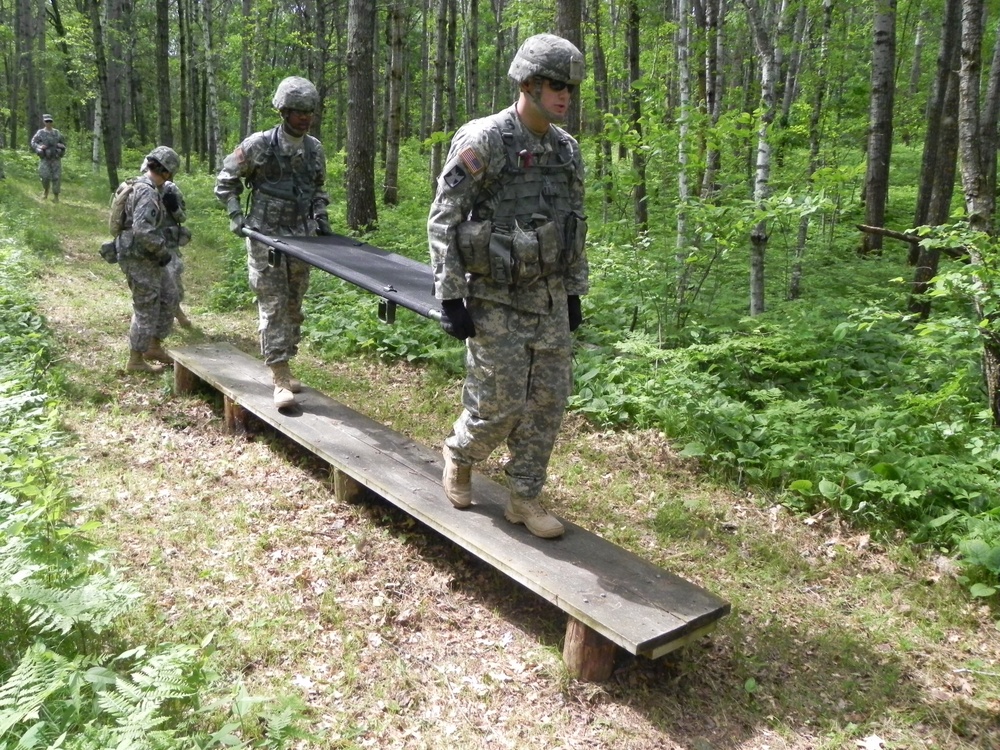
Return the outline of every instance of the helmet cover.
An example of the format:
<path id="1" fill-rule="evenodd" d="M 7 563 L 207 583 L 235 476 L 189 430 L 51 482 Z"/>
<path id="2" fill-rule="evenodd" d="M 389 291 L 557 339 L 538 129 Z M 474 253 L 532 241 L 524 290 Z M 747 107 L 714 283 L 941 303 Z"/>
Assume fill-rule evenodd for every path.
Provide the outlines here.
<path id="1" fill-rule="evenodd" d="M 540 34 L 527 38 L 518 50 L 510 66 L 508 75 L 514 82 L 520 84 L 536 75 L 570 84 L 577 85 L 585 78 L 585 67 L 583 55 L 576 46 L 564 38 L 550 34 Z"/>

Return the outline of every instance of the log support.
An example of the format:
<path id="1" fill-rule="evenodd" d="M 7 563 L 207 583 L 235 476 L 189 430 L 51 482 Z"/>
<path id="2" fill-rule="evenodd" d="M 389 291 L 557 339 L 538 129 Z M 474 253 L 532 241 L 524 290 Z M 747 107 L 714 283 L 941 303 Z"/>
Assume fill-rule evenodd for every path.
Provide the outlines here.
<path id="1" fill-rule="evenodd" d="M 334 467 L 333 472 L 333 483 L 335 496 L 339 502 L 345 503 L 349 503 L 357 500 L 363 491 L 364 485 L 361 484 L 348 474 Z"/>
<path id="2" fill-rule="evenodd" d="M 602 682 L 609 678 L 613 670 L 617 647 L 614 643 L 573 617 L 569 617 L 567 627 L 563 656 L 567 668 L 570 674 L 581 681 L 592 682 Z"/>
<path id="3" fill-rule="evenodd" d="M 224 419 L 226 428 L 229 432 L 240 433 L 245 433 L 249 432 L 248 425 L 248 421 L 250 414 L 247 410 L 229 397 L 225 395 L 223 399 L 224 405 Z"/>
<path id="4" fill-rule="evenodd" d="M 197 378 L 193 372 L 176 361 L 174 363 L 174 392 L 179 395 L 190 394 L 194 391 L 197 382 Z"/>

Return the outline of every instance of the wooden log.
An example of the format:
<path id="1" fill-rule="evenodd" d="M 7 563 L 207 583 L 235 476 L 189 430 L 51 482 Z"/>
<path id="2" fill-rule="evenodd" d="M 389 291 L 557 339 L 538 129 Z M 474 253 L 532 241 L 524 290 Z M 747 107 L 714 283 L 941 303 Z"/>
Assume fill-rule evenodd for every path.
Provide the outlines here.
<path id="1" fill-rule="evenodd" d="M 344 471 L 334 468 L 333 471 L 333 481 L 335 496 L 339 502 L 346 503 L 354 502 L 359 497 L 363 490 L 364 486 Z"/>
<path id="2" fill-rule="evenodd" d="M 224 419 L 227 430 L 231 432 L 246 433 L 249 431 L 248 426 L 248 419 L 250 415 L 246 409 L 228 396 L 224 396 L 223 400 L 224 404 Z"/>
<path id="3" fill-rule="evenodd" d="M 189 394 L 194 391 L 197 381 L 197 377 L 192 371 L 175 361 L 174 366 L 174 393 L 180 395 Z"/>
<path id="4" fill-rule="evenodd" d="M 570 674 L 581 681 L 594 682 L 601 682 L 609 678 L 613 670 L 617 646 L 611 641 L 575 618 L 569 616 L 563 654 L 564 661 Z"/>

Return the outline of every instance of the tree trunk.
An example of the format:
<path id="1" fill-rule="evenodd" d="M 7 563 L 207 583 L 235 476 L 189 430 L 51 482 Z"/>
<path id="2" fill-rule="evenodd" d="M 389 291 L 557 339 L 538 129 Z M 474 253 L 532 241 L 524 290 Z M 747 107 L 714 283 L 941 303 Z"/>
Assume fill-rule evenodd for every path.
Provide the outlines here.
<path id="1" fill-rule="evenodd" d="M 761 83 L 761 116 L 758 124 L 757 151 L 754 184 L 754 202 L 762 212 L 766 207 L 765 203 L 770 194 L 771 145 L 770 140 L 770 128 L 775 116 L 775 93 L 777 69 L 773 36 L 774 19 L 765 15 L 755 0 L 744 0 L 754 37 L 760 65 Z M 765 257 L 768 241 L 766 221 L 762 220 L 751 231 L 750 272 L 750 302 L 749 315 L 754 316 L 762 314 L 765 310 Z"/>
<path id="2" fill-rule="evenodd" d="M 601 16 L 602 10 L 600 0 L 595 0 L 592 7 L 593 29 L 593 76 L 598 112 L 602 114 L 610 111 L 609 77 L 602 35 Z M 608 221 L 608 212 L 614 201 L 614 182 L 611 162 L 612 152 L 610 140 L 606 134 L 602 119 L 598 119 L 595 129 L 597 133 L 596 175 L 603 188 L 603 220 Z"/>
<path id="3" fill-rule="evenodd" d="M 180 126 L 181 150 L 184 156 L 186 169 L 190 171 L 191 140 L 190 123 L 192 114 L 191 97 L 191 89 L 189 83 L 189 57 L 191 53 L 189 16 L 186 12 L 186 0 L 177 0 L 178 20 L 179 78 L 180 112 L 179 122 Z"/>
<path id="4" fill-rule="evenodd" d="M 403 81 L 404 34 L 405 26 L 404 8 L 402 0 L 395 0 L 389 9 L 390 58 L 388 92 L 389 103 L 387 117 L 385 175 L 383 191 L 383 202 L 387 205 L 397 205 L 399 200 L 398 189 L 398 177 L 402 113 L 401 108 Z"/>
<path id="5" fill-rule="evenodd" d="M 628 0 L 627 13 L 627 51 L 630 89 L 629 98 L 631 107 L 630 118 L 630 126 L 636 134 L 638 145 L 642 145 L 642 95 L 640 90 L 631 85 L 641 78 L 639 41 L 640 17 L 638 0 Z M 648 229 L 648 216 L 645 151 L 640 147 L 632 148 L 633 197 L 635 220 L 637 231 L 641 233 Z"/>
<path id="6" fill-rule="evenodd" d="M 893 106 L 895 83 L 896 34 L 895 30 L 896 14 L 896 0 L 877 0 L 874 25 L 868 143 L 864 201 L 866 224 L 883 227 L 889 186 L 889 170 L 892 144 Z M 882 247 L 881 235 L 864 234 L 860 254 L 866 255 L 880 252 Z"/>
<path id="7" fill-rule="evenodd" d="M 110 111 L 108 92 L 109 87 L 106 58 L 100 10 L 100 0 L 90 0 L 88 8 L 89 12 L 91 31 L 98 77 L 98 85 L 101 93 L 100 98 L 100 107 L 101 111 L 100 120 L 103 139 L 105 159 L 110 191 L 114 191 L 120 182 L 117 170 L 117 161 L 113 158 L 114 148 L 112 129 L 109 123 Z"/>
<path id="8" fill-rule="evenodd" d="M 203 48 L 205 67 L 204 71 L 207 90 L 206 113 L 206 133 L 208 140 L 206 151 L 209 157 L 209 167 L 212 172 L 217 172 L 220 168 L 225 154 L 221 133 L 218 98 L 217 80 L 212 42 L 212 16 L 213 10 L 211 0 L 201 0 L 203 11 Z"/>
<path id="9" fill-rule="evenodd" d="M 469 0 L 468 17 L 465 27 L 467 29 L 466 40 L 466 111 L 469 117 L 476 117 L 480 116 L 479 105 L 480 86 L 479 67 L 479 38 L 478 34 L 479 26 L 479 5 L 478 0 Z"/>
<path id="10" fill-rule="evenodd" d="M 556 0 L 556 12 L 555 33 L 573 43 L 581 52 L 585 52 L 582 31 L 582 9 L 581 0 Z M 565 127 L 571 133 L 581 133 L 581 103 L 579 95 L 574 95 L 571 100 Z"/>
<path id="11" fill-rule="evenodd" d="M 366 232 L 377 225 L 377 213 L 374 186 L 374 175 L 376 146 L 373 67 L 374 63 L 375 7 L 373 0 L 350 0 L 348 7 L 347 67 L 348 91 L 348 110 L 351 114 L 347 124 L 347 149 L 345 178 L 347 199 L 347 224 L 353 231 Z"/>
<path id="12" fill-rule="evenodd" d="M 704 0 L 703 33 L 705 39 L 704 82 L 704 107 L 712 129 L 717 126 L 722 113 L 722 100 L 724 89 L 720 61 L 724 59 L 722 22 L 725 9 L 725 0 Z M 704 168 L 702 176 L 700 193 L 703 200 L 712 200 L 717 192 L 716 178 L 721 166 L 721 149 L 716 145 L 705 147 Z"/>
<path id="13" fill-rule="evenodd" d="M 242 0 L 241 9 L 241 16 L 240 37 L 242 41 L 240 74 L 241 78 L 239 137 L 243 138 L 251 132 L 254 97 L 253 95 L 254 51 L 253 37 L 255 32 L 253 0 Z"/>
<path id="14" fill-rule="evenodd" d="M 444 132 L 444 123 L 445 71 L 447 63 L 446 44 L 447 23 L 449 0 L 438 0 L 436 20 L 433 98 L 431 117 L 431 133 L 436 134 Z M 430 167 L 430 179 L 432 191 L 443 166 L 443 142 L 437 138 L 432 148 Z"/>
<path id="15" fill-rule="evenodd" d="M 823 0 L 823 22 L 819 45 L 816 75 L 816 88 L 813 94 L 809 125 L 810 153 L 808 172 L 810 180 L 820 166 L 819 159 L 821 140 L 820 126 L 822 109 L 827 89 L 827 78 L 830 32 L 832 25 L 833 0 Z M 789 281 L 788 298 L 792 300 L 800 299 L 801 293 L 802 265 L 809 230 L 810 216 L 802 216 L 799 223 L 795 254 Z"/>
<path id="16" fill-rule="evenodd" d="M 170 27 L 169 20 L 169 0 L 156 0 L 156 51 L 157 93 L 158 118 L 157 123 L 157 140 L 160 145 L 173 146 L 171 87 L 170 85 L 169 56 Z"/>
<path id="17" fill-rule="evenodd" d="M 690 270 L 688 262 L 690 241 L 687 223 L 687 212 L 690 199 L 690 188 L 688 170 L 689 166 L 691 99 L 691 85 L 689 10 L 687 0 L 678 0 L 678 25 L 675 44 L 677 57 L 679 93 L 678 150 L 678 195 L 675 250 L 676 274 L 675 301 L 678 321 L 686 301 L 686 293 Z"/>
<path id="18" fill-rule="evenodd" d="M 959 124 L 963 190 L 970 229 L 994 237 L 995 197 L 990 187 L 995 184 L 996 159 L 990 152 L 996 150 L 996 125 L 981 113 L 982 44 L 984 17 L 984 0 L 962 0 L 962 27 Z M 995 295 L 993 277 L 989 273 L 978 276 L 979 288 L 974 300 L 977 315 L 988 324 L 979 327 L 983 337 L 983 368 L 988 400 L 995 426 L 1000 427 L 1000 335 L 997 331 L 997 316 L 989 302 Z M 979 267 L 985 263 L 981 251 L 973 242 L 969 249 L 971 262 Z M 990 113 L 993 103 L 987 100 L 982 112 Z M 992 94 L 996 89 L 996 80 L 991 80 L 987 87 Z M 992 126 L 992 133 L 986 129 Z"/>

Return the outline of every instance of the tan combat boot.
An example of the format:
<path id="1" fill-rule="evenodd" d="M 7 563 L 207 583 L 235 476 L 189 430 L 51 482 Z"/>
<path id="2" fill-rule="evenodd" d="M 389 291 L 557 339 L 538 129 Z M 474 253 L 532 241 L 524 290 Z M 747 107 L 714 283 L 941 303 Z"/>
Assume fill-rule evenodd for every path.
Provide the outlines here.
<path id="1" fill-rule="evenodd" d="M 162 343 L 160 339 L 153 338 L 151 344 L 144 354 L 147 359 L 156 361 L 165 364 L 173 364 L 173 361 L 169 354 L 162 348 Z"/>
<path id="2" fill-rule="evenodd" d="M 178 306 L 175 311 L 175 317 L 177 324 L 183 328 L 188 329 L 192 327 L 192 323 L 180 306 Z"/>
<path id="3" fill-rule="evenodd" d="M 270 366 L 273 376 L 274 389 L 273 396 L 274 406 L 279 409 L 286 408 L 296 405 L 295 399 L 293 391 L 291 389 L 291 377 L 288 362 L 278 362 Z"/>
<path id="4" fill-rule="evenodd" d="M 129 359 L 126 365 L 126 371 L 144 373 L 155 374 L 161 372 L 161 368 L 152 366 L 144 358 L 143 353 L 135 350 L 131 350 Z"/>
<path id="5" fill-rule="evenodd" d="M 565 529 L 561 522 L 545 510 L 536 498 L 525 498 L 512 493 L 505 512 L 505 518 L 512 523 L 519 524 L 523 523 L 533 535 L 543 538 L 553 538 L 562 535 Z"/>
<path id="6" fill-rule="evenodd" d="M 451 451 L 446 445 L 443 451 L 445 463 L 442 483 L 446 496 L 455 508 L 467 508 L 472 504 L 471 489 L 471 466 L 456 464 Z"/>

